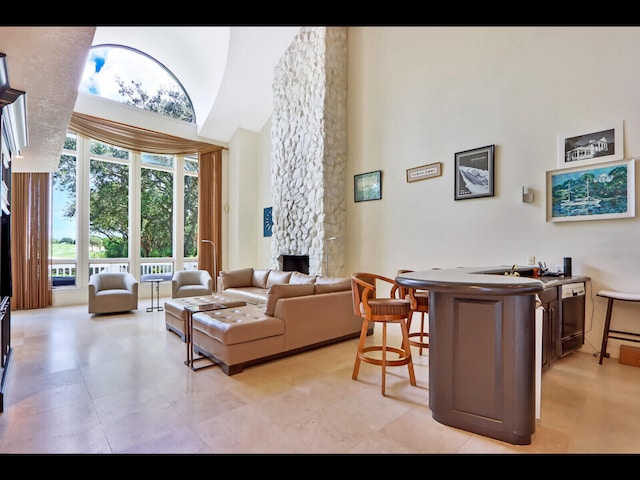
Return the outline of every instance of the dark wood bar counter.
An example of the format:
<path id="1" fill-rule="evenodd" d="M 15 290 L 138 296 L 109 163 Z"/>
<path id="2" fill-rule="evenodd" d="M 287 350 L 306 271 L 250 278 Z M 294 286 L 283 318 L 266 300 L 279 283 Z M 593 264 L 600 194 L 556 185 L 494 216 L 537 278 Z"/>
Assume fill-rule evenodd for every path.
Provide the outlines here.
<path id="1" fill-rule="evenodd" d="M 535 430 L 535 296 L 544 290 L 546 283 L 537 278 L 503 275 L 511 272 L 512 266 L 502 267 L 456 268 L 405 273 L 396 277 L 397 283 L 405 287 L 429 290 L 429 406 L 433 418 L 440 423 L 517 445 L 530 444 Z"/>

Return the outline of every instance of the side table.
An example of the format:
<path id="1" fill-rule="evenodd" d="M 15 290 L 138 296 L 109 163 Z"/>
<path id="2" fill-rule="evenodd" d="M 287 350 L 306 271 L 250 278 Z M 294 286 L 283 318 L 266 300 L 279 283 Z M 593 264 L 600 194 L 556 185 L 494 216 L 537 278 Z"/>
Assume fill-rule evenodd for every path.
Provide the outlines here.
<path id="1" fill-rule="evenodd" d="M 193 343 L 193 320 L 192 318 L 194 313 L 209 311 L 227 308 L 226 306 L 214 303 L 208 303 L 210 304 L 195 305 L 189 306 L 185 308 L 186 313 L 185 340 L 187 351 L 187 359 L 184 363 L 194 371 L 218 365 L 206 356 L 201 356 L 195 357 Z M 201 361 L 203 360 L 207 360 L 211 363 L 197 367 L 195 366 L 195 362 Z"/>
<path id="2" fill-rule="evenodd" d="M 148 277 L 143 280 L 143 282 L 147 282 L 151 284 L 151 306 L 146 309 L 147 312 L 151 312 L 155 310 L 160 311 L 164 310 L 160 305 L 159 286 L 160 282 L 164 281 L 164 278 L 154 277 Z M 156 298 L 156 303 L 154 307 L 154 288 L 155 286 Z"/>

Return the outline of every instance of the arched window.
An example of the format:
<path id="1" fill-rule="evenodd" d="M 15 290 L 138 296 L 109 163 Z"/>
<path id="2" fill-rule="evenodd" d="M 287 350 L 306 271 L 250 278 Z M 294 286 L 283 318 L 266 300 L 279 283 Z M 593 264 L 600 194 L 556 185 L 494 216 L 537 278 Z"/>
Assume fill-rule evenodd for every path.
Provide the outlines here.
<path id="1" fill-rule="evenodd" d="M 91 48 L 80 86 L 79 91 L 87 93 L 192 123 L 196 121 L 192 102 L 179 81 L 165 66 L 150 56 L 138 50 L 118 45 L 99 45 Z"/>

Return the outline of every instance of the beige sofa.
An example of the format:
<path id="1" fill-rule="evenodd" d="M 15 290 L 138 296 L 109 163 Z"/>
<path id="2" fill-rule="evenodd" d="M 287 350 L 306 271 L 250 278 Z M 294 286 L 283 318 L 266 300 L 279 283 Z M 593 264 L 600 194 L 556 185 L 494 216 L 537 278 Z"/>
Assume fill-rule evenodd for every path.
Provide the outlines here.
<path id="1" fill-rule="evenodd" d="M 245 367 L 344 340 L 358 337 L 362 326 L 362 319 L 353 313 L 350 278 L 315 276 L 292 272 L 249 268 L 220 273 L 220 293 L 209 298 L 217 298 L 217 303 L 244 301 L 246 305 L 197 313 L 193 315 L 193 340 L 195 353 L 209 357 L 217 363 L 228 376 L 242 372 Z M 184 314 L 176 302 L 185 303 L 190 299 L 177 299 L 165 303 L 165 315 L 170 315 L 171 329 L 174 333 Z"/>

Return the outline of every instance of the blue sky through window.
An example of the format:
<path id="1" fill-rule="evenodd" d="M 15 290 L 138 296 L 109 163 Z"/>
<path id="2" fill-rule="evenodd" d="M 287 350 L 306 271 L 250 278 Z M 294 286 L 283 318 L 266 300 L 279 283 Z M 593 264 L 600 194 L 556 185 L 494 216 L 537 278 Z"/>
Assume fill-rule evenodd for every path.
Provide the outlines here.
<path id="1" fill-rule="evenodd" d="M 161 86 L 174 90 L 183 91 L 181 87 L 170 72 L 152 58 L 136 50 L 124 47 L 114 46 L 98 46 L 91 49 L 79 88 L 80 92 L 92 94 L 123 103 L 124 99 L 118 93 L 117 76 L 127 84 L 133 81 L 140 81 L 145 91 L 151 94 L 155 93 Z"/>
<path id="2" fill-rule="evenodd" d="M 54 188 L 53 190 L 52 215 L 52 239 L 56 239 L 69 238 L 76 239 L 76 224 L 75 219 L 69 219 L 63 216 L 63 210 L 70 199 L 68 192 L 61 192 Z"/>

